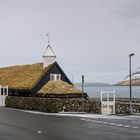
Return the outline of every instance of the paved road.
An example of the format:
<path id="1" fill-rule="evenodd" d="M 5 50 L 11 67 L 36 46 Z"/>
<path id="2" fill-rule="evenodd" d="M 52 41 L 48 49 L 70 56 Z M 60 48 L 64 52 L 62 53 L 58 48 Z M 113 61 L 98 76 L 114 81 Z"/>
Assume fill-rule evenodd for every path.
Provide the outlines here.
<path id="1" fill-rule="evenodd" d="M 60 116 L 42 115 L 29 113 L 13 110 L 2 108 L 0 108 L 0 140 L 140 140 L 140 117 L 135 116 L 133 117 L 127 117 L 127 119 L 116 119 L 92 118 L 69 117 L 67 116 Z"/>

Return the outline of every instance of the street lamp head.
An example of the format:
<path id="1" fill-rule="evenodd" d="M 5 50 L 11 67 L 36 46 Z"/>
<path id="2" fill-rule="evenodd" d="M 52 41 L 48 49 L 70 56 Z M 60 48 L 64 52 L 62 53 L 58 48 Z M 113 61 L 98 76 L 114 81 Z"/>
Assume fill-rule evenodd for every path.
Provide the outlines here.
<path id="1" fill-rule="evenodd" d="M 135 55 L 136 54 L 133 53 L 129 54 L 129 57 L 131 57 Z"/>

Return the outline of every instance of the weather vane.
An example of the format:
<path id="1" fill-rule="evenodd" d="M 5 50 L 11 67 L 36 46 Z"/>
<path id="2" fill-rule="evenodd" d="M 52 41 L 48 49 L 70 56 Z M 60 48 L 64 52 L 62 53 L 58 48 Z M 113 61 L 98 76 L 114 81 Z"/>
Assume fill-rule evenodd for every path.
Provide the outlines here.
<path id="1" fill-rule="evenodd" d="M 49 33 L 45 35 L 48 37 L 48 45 L 50 45 L 50 37 Z"/>

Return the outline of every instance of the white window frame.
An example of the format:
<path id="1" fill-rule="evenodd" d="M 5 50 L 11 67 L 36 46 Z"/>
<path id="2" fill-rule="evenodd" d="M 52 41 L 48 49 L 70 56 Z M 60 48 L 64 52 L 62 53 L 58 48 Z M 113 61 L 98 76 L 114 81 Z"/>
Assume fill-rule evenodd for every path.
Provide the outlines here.
<path id="1" fill-rule="evenodd" d="M 51 82 L 52 80 L 56 81 L 61 80 L 61 74 L 50 74 L 50 78 Z"/>

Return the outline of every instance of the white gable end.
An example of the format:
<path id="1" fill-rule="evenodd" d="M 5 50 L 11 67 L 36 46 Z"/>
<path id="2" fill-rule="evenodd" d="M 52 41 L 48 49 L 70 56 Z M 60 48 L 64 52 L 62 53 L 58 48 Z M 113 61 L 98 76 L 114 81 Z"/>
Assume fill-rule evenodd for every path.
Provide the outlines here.
<path id="1" fill-rule="evenodd" d="M 44 68 L 51 64 L 54 64 L 52 63 L 56 62 L 56 56 L 52 49 L 50 45 L 48 45 L 44 53 L 43 58 L 43 66 Z"/>

